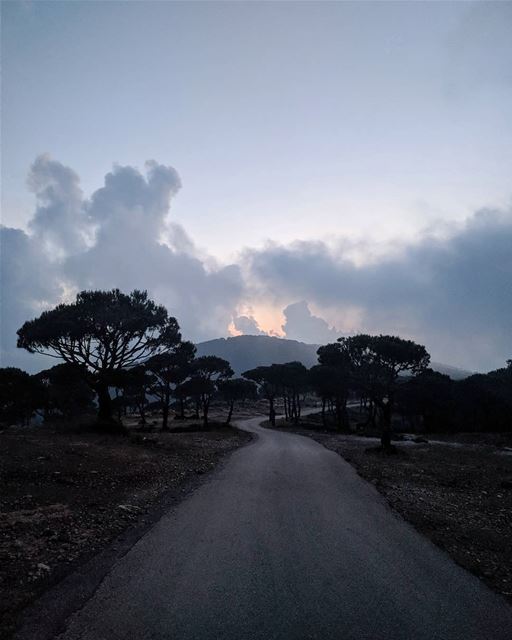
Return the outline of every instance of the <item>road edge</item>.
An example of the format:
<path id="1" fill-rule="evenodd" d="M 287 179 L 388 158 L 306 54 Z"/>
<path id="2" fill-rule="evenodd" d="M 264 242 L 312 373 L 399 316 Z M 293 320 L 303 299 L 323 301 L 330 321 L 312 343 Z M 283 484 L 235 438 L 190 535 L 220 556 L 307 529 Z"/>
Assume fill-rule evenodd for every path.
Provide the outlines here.
<path id="1" fill-rule="evenodd" d="M 214 468 L 204 474 L 190 478 L 181 486 L 163 492 L 156 504 L 152 505 L 146 513 L 140 515 L 135 523 L 125 529 L 102 550 L 87 560 L 38 597 L 35 601 L 21 611 L 19 620 L 10 640 L 52 640 L 64 631 L 68 618 L 81 609 L 94 594 L 113 567 L 120 560 L 165 516 L 171 513 L 198 489 L 209 481 L 226 466 L 234 453 L 253 444 L 258 438 L 257 434 L 242 430 L 251 437 L 247 442 L 229 451 L 222 456 Z M 235 422 L 234 427 L 238 428 Z"/>

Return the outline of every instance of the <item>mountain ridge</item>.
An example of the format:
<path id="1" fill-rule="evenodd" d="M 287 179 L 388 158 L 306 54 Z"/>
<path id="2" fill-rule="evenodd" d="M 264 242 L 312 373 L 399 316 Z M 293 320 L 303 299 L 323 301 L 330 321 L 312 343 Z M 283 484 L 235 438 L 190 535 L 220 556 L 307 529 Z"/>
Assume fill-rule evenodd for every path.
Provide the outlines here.
<path id="1" fill-rule="evenodd" d="M 229 361 L 237 376 L 247 370 L 259 366 L 295 361 L 299 361 L 309 368 L 318 362 L 316 352 L 320 344 L 311 344 L 289 339 L 262 335 L 243 335 L 224 338 L 217 338 L 202 342 L 197 344 L 197 356 L 214 355 L 221 357 Z M 434 370 L 447 375 L 456 380 L 470 376 L 473 372 L 437 362 L 432 362 L 431 366 Z"/>

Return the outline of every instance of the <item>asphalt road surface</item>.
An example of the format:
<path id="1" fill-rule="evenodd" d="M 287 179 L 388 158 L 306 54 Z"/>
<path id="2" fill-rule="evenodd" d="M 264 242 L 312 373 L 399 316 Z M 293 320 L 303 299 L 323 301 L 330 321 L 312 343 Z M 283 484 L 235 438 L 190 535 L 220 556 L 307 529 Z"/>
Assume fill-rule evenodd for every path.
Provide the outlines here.
<path id="1" fill-rule="evenodd" d="M 512 608 L 391 512 L 374 488 L 358 477 L 350 466 L 339 457 L 308 438 L 258 428 L 259 418 L 238 423 L 244 428 L 257 433 L 258 440 L 233 454 L 228 463 L 176 509 L 161 519 L 107 575 L 91 599 L 70 618 L 60 640 L 298 640 L 316 638 L 323 640 L 512 640 Z"/>

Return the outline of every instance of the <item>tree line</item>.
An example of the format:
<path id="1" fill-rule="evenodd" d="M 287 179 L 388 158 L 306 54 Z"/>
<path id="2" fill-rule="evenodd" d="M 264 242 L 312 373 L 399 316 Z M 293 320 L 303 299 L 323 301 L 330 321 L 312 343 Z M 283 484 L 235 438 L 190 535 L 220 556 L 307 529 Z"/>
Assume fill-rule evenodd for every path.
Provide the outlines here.
<path id="1" fill-rule="evenodd" d="M 52 310 L 43 312 L 39 318 L 26 322 L 18 331 L 18 347 L 65 361 L 63 363 L 32 376 L 18 369 L 6 368 L 0 370 L 0 420 L 14 422 L 28 422 L 35 412 L 47 419 L 59 415 L 70 417 L 97 406 L 97 422 L 110 430 L 122 429 L 120 416 L 128 410 L 136 411 L 144 424 L 148 407 L 158 408 L 162 414 L 162 430 L 168 430 L 171 404 L 176 404 L 176 418 L 185 418 L 185 408 L 193 406 L 195 416 L 207 426 L 211 401 L 214 396 L 223 399 L 229 407 L 228 416 L 229 422 L 235 401 L 256 396 L 256 387 L 251 381 L 233 377 L 234 373 L 227 361 L 215 356 L 196 357 L 196 345 L 182 339 L 177 320 L 169 315 L 166 309 L 149 299 L 147 293 L 135 290 L 129 295 L 115 289 L 111 291 L 85 291 L 78 294 L 74 303 L 59 305 Z"/>
<path id="2" fill-rule="evenodd" d="M 58 365 L 34 375 L 14 368 L 0 368 L 0 420 L 5 423 L 27 423 L 36 412 L 47 421 L 56 417 L 70 418 L 96 408 L 98 423 L 113 430 L 120 428 L 122 415 L 128 412 L 137 413 L 144 424 L 149 408 L 161 411 L 163 431 L 169 429 L 170 408 L 174 408 L 175 419 L 184 419 L 189 411 L 207 427 L 212 400 L 225 402 L 228 410 L 227 423 L 231 420 L 235 402 L 263 397 L 268 403 L 268 416 L 271 426 L 276 424 L 277 405 L 283 411 L 285 420 L 298 425 L 306 396 L 313 395 L 320 400 L 323 426 L 346 430 L 350 427 L 348 402 L 357 400 L 365 409 L 366 425 L 380 429 L 383 447 L 390 447 L 393 417 L 399 416 L 408 427 L 425 430 L 500 431 L 512 429 L 512 360 L 502 369 L 456 381 L 429 368 L 430 357 L 424 346 L 395 336 L 361 334 L 340 339 L 317 349 L 318 364 L 308 369 L 300 362 L 260 366 L 244 372 L 241 378 L 235 378 L 229 362 L 216 356 L 196 357 L 196 345 L 182 338 L 177 320 L 162 306 L 149 299 L 146 292 L 135 291 L 127 295 L 116 289 L 110 291 L 86 291 L 79 293 L 73 303 L 60 305 L 23 325 L 18 331 L 18 347 L 61 360 Z"/>

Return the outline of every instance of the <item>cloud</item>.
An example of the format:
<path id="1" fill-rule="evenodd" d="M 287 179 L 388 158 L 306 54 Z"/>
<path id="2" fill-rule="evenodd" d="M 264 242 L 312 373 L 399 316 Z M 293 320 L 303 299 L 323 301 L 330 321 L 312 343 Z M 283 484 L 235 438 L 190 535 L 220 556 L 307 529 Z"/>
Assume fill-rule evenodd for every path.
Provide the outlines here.
<path id="1" fill-rule="evenodd" d="M 286 246 L 272 245 L 263 250 L 252 250 L 245 253 L 248 271 L 257 288 L 274 304 L 284 304 L 294 299 L 303 299 L 340 317 L 349 309 L 359 311 L 358 331 L 394 333 L 417 340 L 427 345 L 435 359 L 473 369 L 490 369 L 501 365 L 512 352 L 512 211 L 483 210 L 477 213 L 448 237 L 441 239 L 425 235 L 416 243 L 402 248 L 398 254 L 365 264 L 356 264 L 345 257 L 342 249 L 335 250 L 321 242 L 299 242 Z M 302 312 L 293 334 L 296 338 L 307 339 L 310 323 L 303 303 Z"/>
<path id="2" fill-rule="evenodd" d="M 1 282 L 0 293 L 0 340 L 2 366 L 19 366 L 23 368 L 33 368 L 33 356 L 16 348 L 16 331 L 26 320 L 33 317 L 44 309 L 57 303 L 64 292 L 59 280 L 58 266 L 48 258 L 37 238 L 33 237 L 18 229 L 0 227 L 0 264 Z"/>
<path id="3" fill-rule="evenodd" d="M 237 264 L 222 265 L 196 247 L 184 228 L 172 220 L 171 204 L 182 185 L 175 169 L 150 161 L 142 172 L 133 167 L 116 166 L 106 175 L 104 184 L 88 198 L 84 198 L 77 173 L 44 154 L 30 168 L 29 183 L 37 202 L 28 232 L 3 227 L 1 231 L 1 335 L 2 363 L 33 369 L 46 364 L 15 348 L 16 331 L 22 323 L 84 288 L 145 289 L 179 319 L 185 337 L 196 341 L 226 335 L 230 325 L 242 333 L 264 334 L 258 321 L 271 333 L 283 322 L 277 310 L 284 309 L 283 331 L 288 338 L 317 343 L 332 341 L 346 332 L 394 333 L 425 344 L 435 360 L 475 370 L 488 370 L 502 365 L 512 354 L 512 211 L 481 210 L 460 226 L 422 235 L 414 244 L 397 243 L 398 250 L 364 254 L 365 243 L 360 243 L 355 260 L 354 247 L 341 236 L 330 243 L 300 240 L 288 245 L 270 244 L 262 249 L 248 249 L 241 253 Z"/>
<path id="4" fill-rule="evenodd" d="M 153 161 L 146 163 L 145 174 L 133 167 L 116 166 L 106 175 L 104 185 L 85 200 L 80 189 L 78 177 L 73 171 L 45 155 L 36 160 L 30 170 L 29 183 L 36 196 L 36 209 L 29 226 L 29 234 L 13 229 L 2 229 L 2 345 L 5 360 L 12 364 L 26 361 L 21 351 L 15 349 L 16 331 L 22 323 L 82 289 L 104 289 L 116 287 L 126 291 L 136 288 L 147 289 L 152 296 L 178 318 L 185 336 L 196 341 L 226 334 L 244 288 L 242 277 L 238 265 L 219 265 L 212 259 L 202 259 L 183 228 L 168 219 L 172 199 L 181 187 L 179 176 L 173 168 L 160 165 Z M 33 361 L 32 369 L 41 363 Z"/>
<path id="5" fill-rule="evenodd" d="M 51 159 L 49 155 L 45 154 L 38 157 L 31 167 L 27 181 L 30 189 L 36 196 L 37 207 L 29 226 L 33 236 L 38 238 L 43 247 L 51 258 L 58 259 L 85 249 L 87 245 L 87 238 L 90 232 L 90 226 L 82 207 L 83 195 L 79 185 L 79 178 L 76 173 L 69 168 Z"/>
<path id="6" fill-rule="evenodd" d="M 254 317 L 245 315 L 241 315 L 233 318 L 233 325 L 236 331 L 237 331 L 244 335 L 267 335 L 265 331 L 260 328 L 258 323 Z"/>
<path id="7" fill-rule="evenodd" d="M 285 323 L 281 326 L 286 338 L 302 341 L 314 344 L 323 344 L 336 341 L 341 334 L 337 329 L 330 327 L 323 318 L 313 315 L 310 310 L 307 302 L 305 300 L 288 305 L 283 311 Z"/>
<path id="8" fill-rule="evenodd" d="M 212 266 L 198 257 L 192 241 L 178 224 L 168 225 L 167 219 L 172 199 L 181 187 L 179 176 L 174 169 L 151 162 L 146 164 L 146 177 L 132 167 L 117 167 L 105 177 L 105 186 L 94 193 L 86 205 L 89 215 L 98 224 L 94 244 L 89 250 L 70 257 L 64 265 L 64 273 L 77 288 L 104 288 L 118 287 L 124 290 L 136 288 L 147 289 L 177 317 L 187 336 L 195 340 L 209 338 L 225 332 L 244 286 L 237 265 Z"/>

